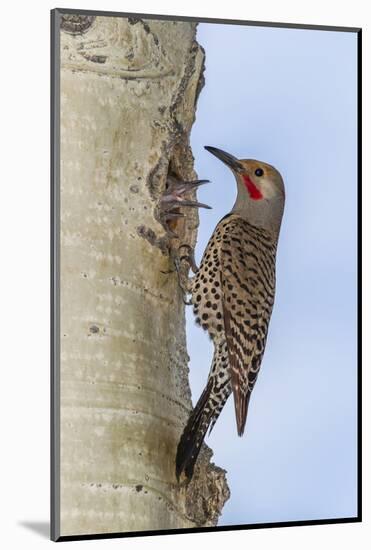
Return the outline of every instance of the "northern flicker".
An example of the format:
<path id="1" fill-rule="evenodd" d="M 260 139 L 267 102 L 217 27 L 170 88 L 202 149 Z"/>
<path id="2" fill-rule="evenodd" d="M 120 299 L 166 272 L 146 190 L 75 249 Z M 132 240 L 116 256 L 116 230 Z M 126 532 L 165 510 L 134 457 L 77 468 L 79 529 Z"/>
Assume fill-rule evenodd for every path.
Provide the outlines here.
<path id="1" fill-rule="evenodd" d="M 189 282 L 188 288 L 197 322 L 207 331 L 214 344 L 214 354 L 206 386 L 189 418 L 178 445 L 176 460 L 176 473 L 178 480 L 183 472 L 188 479 L 192 478 L 195 463 L 207 430 L 211 431 L 229 396 L 233 393 L 238 436 L 242 436 L 245 426 L 249 401 L 262 361 L 275 294 L 275 266 L 277 245 L 284 207 L 285 195 L 283 179 L 274 166 L 255 160 L 240 160 L 222 150 L 211 147 L 204 147 L 232 170 L 237 183 L 237 198 L 231 211 L 217 225 L 209 241 L 196 274 Z"/>
<path id="2" fill-rule="evenodd" d="M 179 218 L 184 217 L 184 213 L 179 210 L 180 207 L 203 208 L 209 209 L 212 207 L 194 200 L 188 199 L 187 195 L 202 185 L 209 182 L 209 180 L 196 180 L 187 182 L 179 179 L 173 175 L 169 174 L 167 178 L 165 192 L 161 198 L 160 205 L 160 218 L 166 229 L 169 236 L 177 236 L 172 229 L 172 222 L 177 220 Z"/>

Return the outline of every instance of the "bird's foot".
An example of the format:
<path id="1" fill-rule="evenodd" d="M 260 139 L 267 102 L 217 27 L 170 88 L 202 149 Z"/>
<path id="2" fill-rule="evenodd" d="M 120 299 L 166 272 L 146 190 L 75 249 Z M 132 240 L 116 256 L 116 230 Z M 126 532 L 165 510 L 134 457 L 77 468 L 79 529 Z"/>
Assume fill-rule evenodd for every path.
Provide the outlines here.
<path id="1" fill-rule="evenodd" d="M 191 280 L 188 276 L 188 267 L 185 266 L 182 260 L 177 254 L 173 256 L 173 261 L 177 275 L 178 284 L 183 294 L 183 301 L 185 305 L 192 305 L 187 299 L 188 294 L 190 293 L 191 285 Z"/>
<path id="2" fill-rule="evenodd" d="M 193 246 L 192 248 L 189 244 L 184 244 L 179 246 L 178 251 L 179 253 L 181 249 L 185 248 L 188 252 L 188 253 L 179 257 L 179 262 L 185 261 L 187 262 L 189 267 L 192 269 L 193 273 L 195 273 L 196 274 L 199 268 L 198 267 L 195 260 L 194 250 Z"/>
<path id="3" fill-rule="evenodd" d="M 170 237 L 175 238 L 178 236 L 174 231 L 175 222 L 180 218 L 185 218 L 185 213 L 180 211 L 180 208 L 205 208 L 210 209 L 211 207 L 203 203 L 188 198 L 187 195 L 202 185 L 209 182 L 209 180 L 197 180 L 186 182 L 180 180 L 174 176 L 169 175 L 167 179 L 167 183 L 165 192 L 160 201 L 160 218 L 166 229 Z"/>
<path id="4" fill-rule="evenodd" d="M 176 250 L 172 249 L 171 256 L 172 262 L 175 268 L 167 273 L 176 272 L 177 276 L 178 284 L 183 294 L 183 301 L 185 305 L 192 305 L 192 300 L 187 300 L 187 296 L 191 293 L 192 288 L 193 278 L 188 276 L 189 267 L 195 274 L 198 270 L 195 260 L 193 248 L 189 244 L 184 244 L 179 246 Z M 188 254 L 181 255 L 181 249 L 187 249 Z"/>

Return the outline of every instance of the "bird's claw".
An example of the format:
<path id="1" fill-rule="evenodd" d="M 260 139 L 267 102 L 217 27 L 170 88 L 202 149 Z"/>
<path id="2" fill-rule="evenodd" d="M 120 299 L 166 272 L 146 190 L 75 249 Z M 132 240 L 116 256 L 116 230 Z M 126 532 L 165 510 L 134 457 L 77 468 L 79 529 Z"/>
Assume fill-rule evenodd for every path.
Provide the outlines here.
<path id="1" fill-rule="evenodd" d="M 187 300 L 186 298 L 189 293 L 190 295 L 191 281 L 187 274 L 188 268 L 186 271 L 182 263 L 183 261 L 187 261 L 189 265 L 195 273 L 197 271 L 197 267 L 195 263 L 194 257 L 193 250 L 191 246 L 187 244 L 184 244 L 179 247 L 177 251 L 172 251 L 171 256 L 174 269 L 170 269 L 166 271 L 161 271 L 162 274 L 167 275 L 176 272 L 179 286 L 183 294 L 182 298 L 185 305 L 192 305 L 192 300 Z M 179 251 L 183 248 L 189 249 L 189 255 L 178 256 Z"/>
<path id="2" fill-rule="evenodd" d="M 195 260 L 194 250 L 191 246 L 187 244 L 179 245 L 178 252 L 183 248 L 185 248 L 188 250 L 188 254 L 180 256 L 179 259 L 180 262 L 184 260 L 188 262 L 189 266 L 195 274 L 197 273 L 198 269 L 198 267 Z"/>

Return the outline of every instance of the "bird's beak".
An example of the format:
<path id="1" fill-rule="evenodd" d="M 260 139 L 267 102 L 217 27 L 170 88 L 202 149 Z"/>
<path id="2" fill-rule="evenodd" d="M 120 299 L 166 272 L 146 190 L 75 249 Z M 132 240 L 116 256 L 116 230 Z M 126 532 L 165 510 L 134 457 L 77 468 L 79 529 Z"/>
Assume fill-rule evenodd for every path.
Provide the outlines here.
<path id="1" fill-rule="evenodd" d="M 244 169 L 243 168 L 242 164 L 240 162 L 237 158 L 230 154 L 220 149 L 214 147 L 208 146 L 203 147 L 209 152 L 215 156 L 233 170 L 237 172 L 239 172 Z"/>

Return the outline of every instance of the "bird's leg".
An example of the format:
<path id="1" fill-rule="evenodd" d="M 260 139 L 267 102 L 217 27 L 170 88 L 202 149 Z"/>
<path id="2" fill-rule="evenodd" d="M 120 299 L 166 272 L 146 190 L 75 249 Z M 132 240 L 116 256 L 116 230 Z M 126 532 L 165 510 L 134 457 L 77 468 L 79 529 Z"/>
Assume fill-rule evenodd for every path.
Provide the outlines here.
<path id="1" fill-rule="evenodd" d="M 192 293 L 192 288 L 194 280 L 194 277 L 189 277 L 188 272 L 190 267 L 195 275 L 199 269 L 195 261 L 194 250 L 189 244 L 183 244 L 178 247 L 178 249 L 171 252 L 171 257 L 177 274 L 178 284 L 183 293 L 183 302 L 187 305 L 192 305 L 192 300 L 188 301 L 186 300 L 186 296 Z M 186 248 L 188 254 L 181 255 L 181 250 Z"/>
<path id="2" fill-rule="evenodd" d="M 167 179 L 167 183 L 165 192 L 160 200 L 160 218 L 166 229 L 170 237 L 174 238 L 178 236 L 176 234 L 173 230 L 173 222 L 180 218 L 184 218 L 185 214 L 179 210 L 182 208 L 205 208 L 210 209 L 211 207 L 198 201 L 187 198 L 187 195 L 202 185 L 209 182 L 209 180 L 196 180 L 187 182 L 179 180 L 175 176 L 169 175 Z"/>
<path id="3" fill-rule="evenodd" d="M 190 245 L 183 245 L 177 250 L 172 252 L 171 256 L 177 275 L 178 284 L 183 293 L 183 302 L 187 305 L 192 305 L 192 301 L 187 301 L 186 297 L 191 291 L 193 278 L 188 277 L 188 271 L 189 265 L 188 260 L 188 256 L 179 256 L 179 250 L 185 246 L 187 247 Z"/>
<path id="4" fill-rule="evenodd" d="M 179 261 L 183 261 L 183 260 L 187 261 L 187 262 L 189 266 L 192 270 L 195 275 L 199 269 L 195 261 L 194 248 L 192 247 L 188 244 L 179 245 L 178 252 L 183 248 L 187 249 L 188 250 L 188 254 L 180 256 Z"/>

